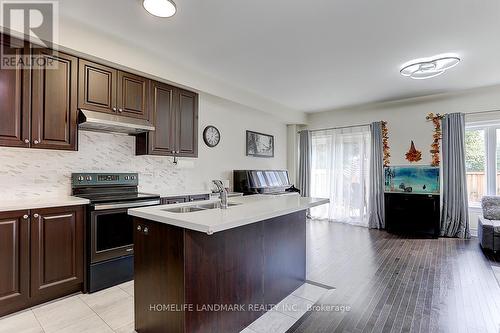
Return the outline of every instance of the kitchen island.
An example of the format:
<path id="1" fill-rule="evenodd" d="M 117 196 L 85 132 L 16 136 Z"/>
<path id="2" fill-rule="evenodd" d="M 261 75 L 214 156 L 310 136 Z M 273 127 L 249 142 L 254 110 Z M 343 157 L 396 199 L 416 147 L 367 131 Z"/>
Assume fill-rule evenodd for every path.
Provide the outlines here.
<path id="1" fill-rule="evenodd" d="M 130 209 L 129 214 L 134 216 L 135 328 L 137 332 L 201 332 L 208 333 L 239 332 L 305 282 L 306 270 L 306 209 L 328 203 L 328 199 L 303 198 L 296 195 L 273 196 L 256 195 L 230 199 L 228 209 L 219 209 L 217 199 L 200 203 L 187 203 Z"/>

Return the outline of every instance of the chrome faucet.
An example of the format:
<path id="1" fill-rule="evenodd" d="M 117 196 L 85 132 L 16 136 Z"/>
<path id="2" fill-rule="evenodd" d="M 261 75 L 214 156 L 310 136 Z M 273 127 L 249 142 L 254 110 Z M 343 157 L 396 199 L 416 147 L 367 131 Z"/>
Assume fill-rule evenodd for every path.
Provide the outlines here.
<path id="1" fill-rule="evenodd" d="M 227 190 L 224 186 L 222 181 L 220 180 L 213 180 L 213 182 L 217 188 L 220 194 L 221 203 L 220 207 L 222 208 L 220 209 L 227 209 L 228 207 L 228 194 Z"/>

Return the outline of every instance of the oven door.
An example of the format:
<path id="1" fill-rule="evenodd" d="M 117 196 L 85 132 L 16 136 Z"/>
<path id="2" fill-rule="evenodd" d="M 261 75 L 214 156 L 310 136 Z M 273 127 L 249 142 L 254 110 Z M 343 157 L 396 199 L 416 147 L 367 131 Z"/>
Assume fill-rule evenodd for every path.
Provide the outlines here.
<path id="1" fill-rule="evenodd" d="M 93 205 L 90 215 L 91 227 L 91 259 L 91 263 L 95 263 L 111 259 L 133 254 L 133 217 L 127 214 L 128 208 L 140 206 L 156 205 L 159 204 L 159 199 L 147 202 L 123 204 Z"/>

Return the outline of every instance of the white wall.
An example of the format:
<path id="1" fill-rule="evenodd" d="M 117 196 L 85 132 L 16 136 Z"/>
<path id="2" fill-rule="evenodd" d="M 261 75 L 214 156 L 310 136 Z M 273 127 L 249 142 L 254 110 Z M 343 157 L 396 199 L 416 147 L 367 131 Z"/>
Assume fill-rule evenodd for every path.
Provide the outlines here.
<path id="1" fill-rule="evenodd" d="M 433 125 L 425 119 L 426 115 L 431 112 L 436 113 L 449 113 L 454 112 L 473 113 L 483 111 L 500 109 L 500 86 L 494 86 L 453 93 L 436 95 L 382 103 L 369 104 L 356 107 L 309 114 L 307 118 L 308 128 L 315 129 L 362 124 L 383 120 L 388 122 L 391 165 L 405 165 L 410 163 L 404 157 L 410 146 L 410 141 L 414 140 L 417 149 L 422 151 L 422 160 L 417 164 L 430 164 L 431 159 L 430 148 L 432 141 Z"/>
<path id="2" fill-rule="evenodd" d="M 200 109 L 199 120 L 199 159 L 192 159 L 197 170 L 194 175 L 195 185 L 217 178 L 232 179 L 232 170 L 237 169 L 287 169 L 287 128 L 285 123 L 269 115 L 210 95 L 201 94 L 199 105 Z M 246 156 L 246 130 L 250 130 L 275 135 L 275 158 L 263 158 Z M 217 147 L 210 148 L 205 145 L 202 138 L 202 131 L 206 125 L 215 125 L 221 133 L 221 141 Z"/>
<path id="3" fill-rule="evenodd" d="M 416 164 L 430 164 L 431 159 L 430 146 L 433 140 L 433 125 L 425 119 L 426 115 L 431 112 L 436 113 L 443 113 L 462 112 L 467 114 L 466 119 L 482 120 L 493 119 L 500 119 L 500 113 L 474 114 L 481 111 L 500 110 L 500 85 L 464 91 L 381 103 L 375 103 L 349 108 L 310 114 L 308 116 L 308 128 L 313 129 L 364 124 L 384 120 L 388 122 L 391 165 L 405 165 L 410 164 L 404 157 L 409 148 L 411 139 L 415 144 L 417 149 L 422 151 L 422 160 Z M 477 229 L 477 214 L 471 210 L 471 229 Z"/>
<path id="4" fill-rule="evenodd" d="M 59 38 L 57 42 L 60 50 L 91 60 L 110 65 L 139 74 L 146 74 L 173 84 L 204 92 L 216 96 L 271 114 L 287 122 L 294 123 L 305 123 L 305 112 L 298 111 L 247 90 L 201 72 L 194 71 L 171 60 L 168 54 L 142 49 L 103 31 L 97 31 L 91 27 L 70 19 L 61 18 L 59 22 Z M 21 37 L 16 31 L 11 31 L 15 35 Z"/>
<path id="5" fill-rule="evenodd" d="M 72 172 L 139 172 L 141 190 L 163 195 L 192 190 L 209 189 L 211 179 L 232 179 L 232 169 L 274 168 L 279 169 L 286 168 L 287 150 L 286 142 L 287 136 L 285 124 L 269 115 L 207 94 L 200 94 L 199 107 L 199 158 L 181 158 L 177 166 L 173 165 L 171 157 L 145 156 L 135 156 L 135 138 L 131 136 L 80 131 L 79 136 L 79 152 L 72 152 L 0 147 L 0 200 L 38 196 L 51 197 L 70 194 L 70 176 Z M 257 158 L 245 156 L 245 133 L 247 129 L 275 135 L 275 158 Z M 218 146 L 214 148 L 207 147 L 202 140 L 202 131 L 207 124 L 219 127 L 222 139 Z"/>

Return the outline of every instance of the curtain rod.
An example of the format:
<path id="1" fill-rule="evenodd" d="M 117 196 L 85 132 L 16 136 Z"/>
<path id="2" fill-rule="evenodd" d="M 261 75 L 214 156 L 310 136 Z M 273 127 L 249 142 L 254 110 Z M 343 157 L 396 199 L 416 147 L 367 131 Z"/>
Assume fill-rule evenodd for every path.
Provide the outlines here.
<path id="1" fill-rule="evenodd" d="M 323 129 L 308 130 L 311 132 L 322 131 L 338 129 L 342 129 L 346 128 L 355 127 L 369 126 L 372 124 L 370 123 L 366 124 L 362 124 L 345 126 L 338 127 L 322 128 Z M 500 112 L 500 109 L 496 109 L 494 110 L 489 110 L 474 112 L 465 113 L 465 116 L 470 116 L 476 114 L 482 114 L 487 113 Z M 307 130 L 301 130 L 296 133 L 299 133 Z"/>
<path id="2" fill-rule="evenodd" d="M 497 109 L 493 110 L 488 110 L 475 112 L 471 112 L 465 113 L 465 116 L 469 116 L 477 114 L 483 114 L 487 113 L 500 112 L 500 109 Z"/>
<path id="3" fill-rule="evenodd" d="M 341 129 L 347 128 L 356 127 L 370 126 L 372 124 L 370 123 L 366 124 L 364 124 L 352 125 L 346 126 L 334 127 L 311 130 L 308 130 L 311 132 L 324 131 L 328 130 Z M 303 131 L 308 131 L 306 130 L 301 130 L 297 132 L 299 133 Z"/>

